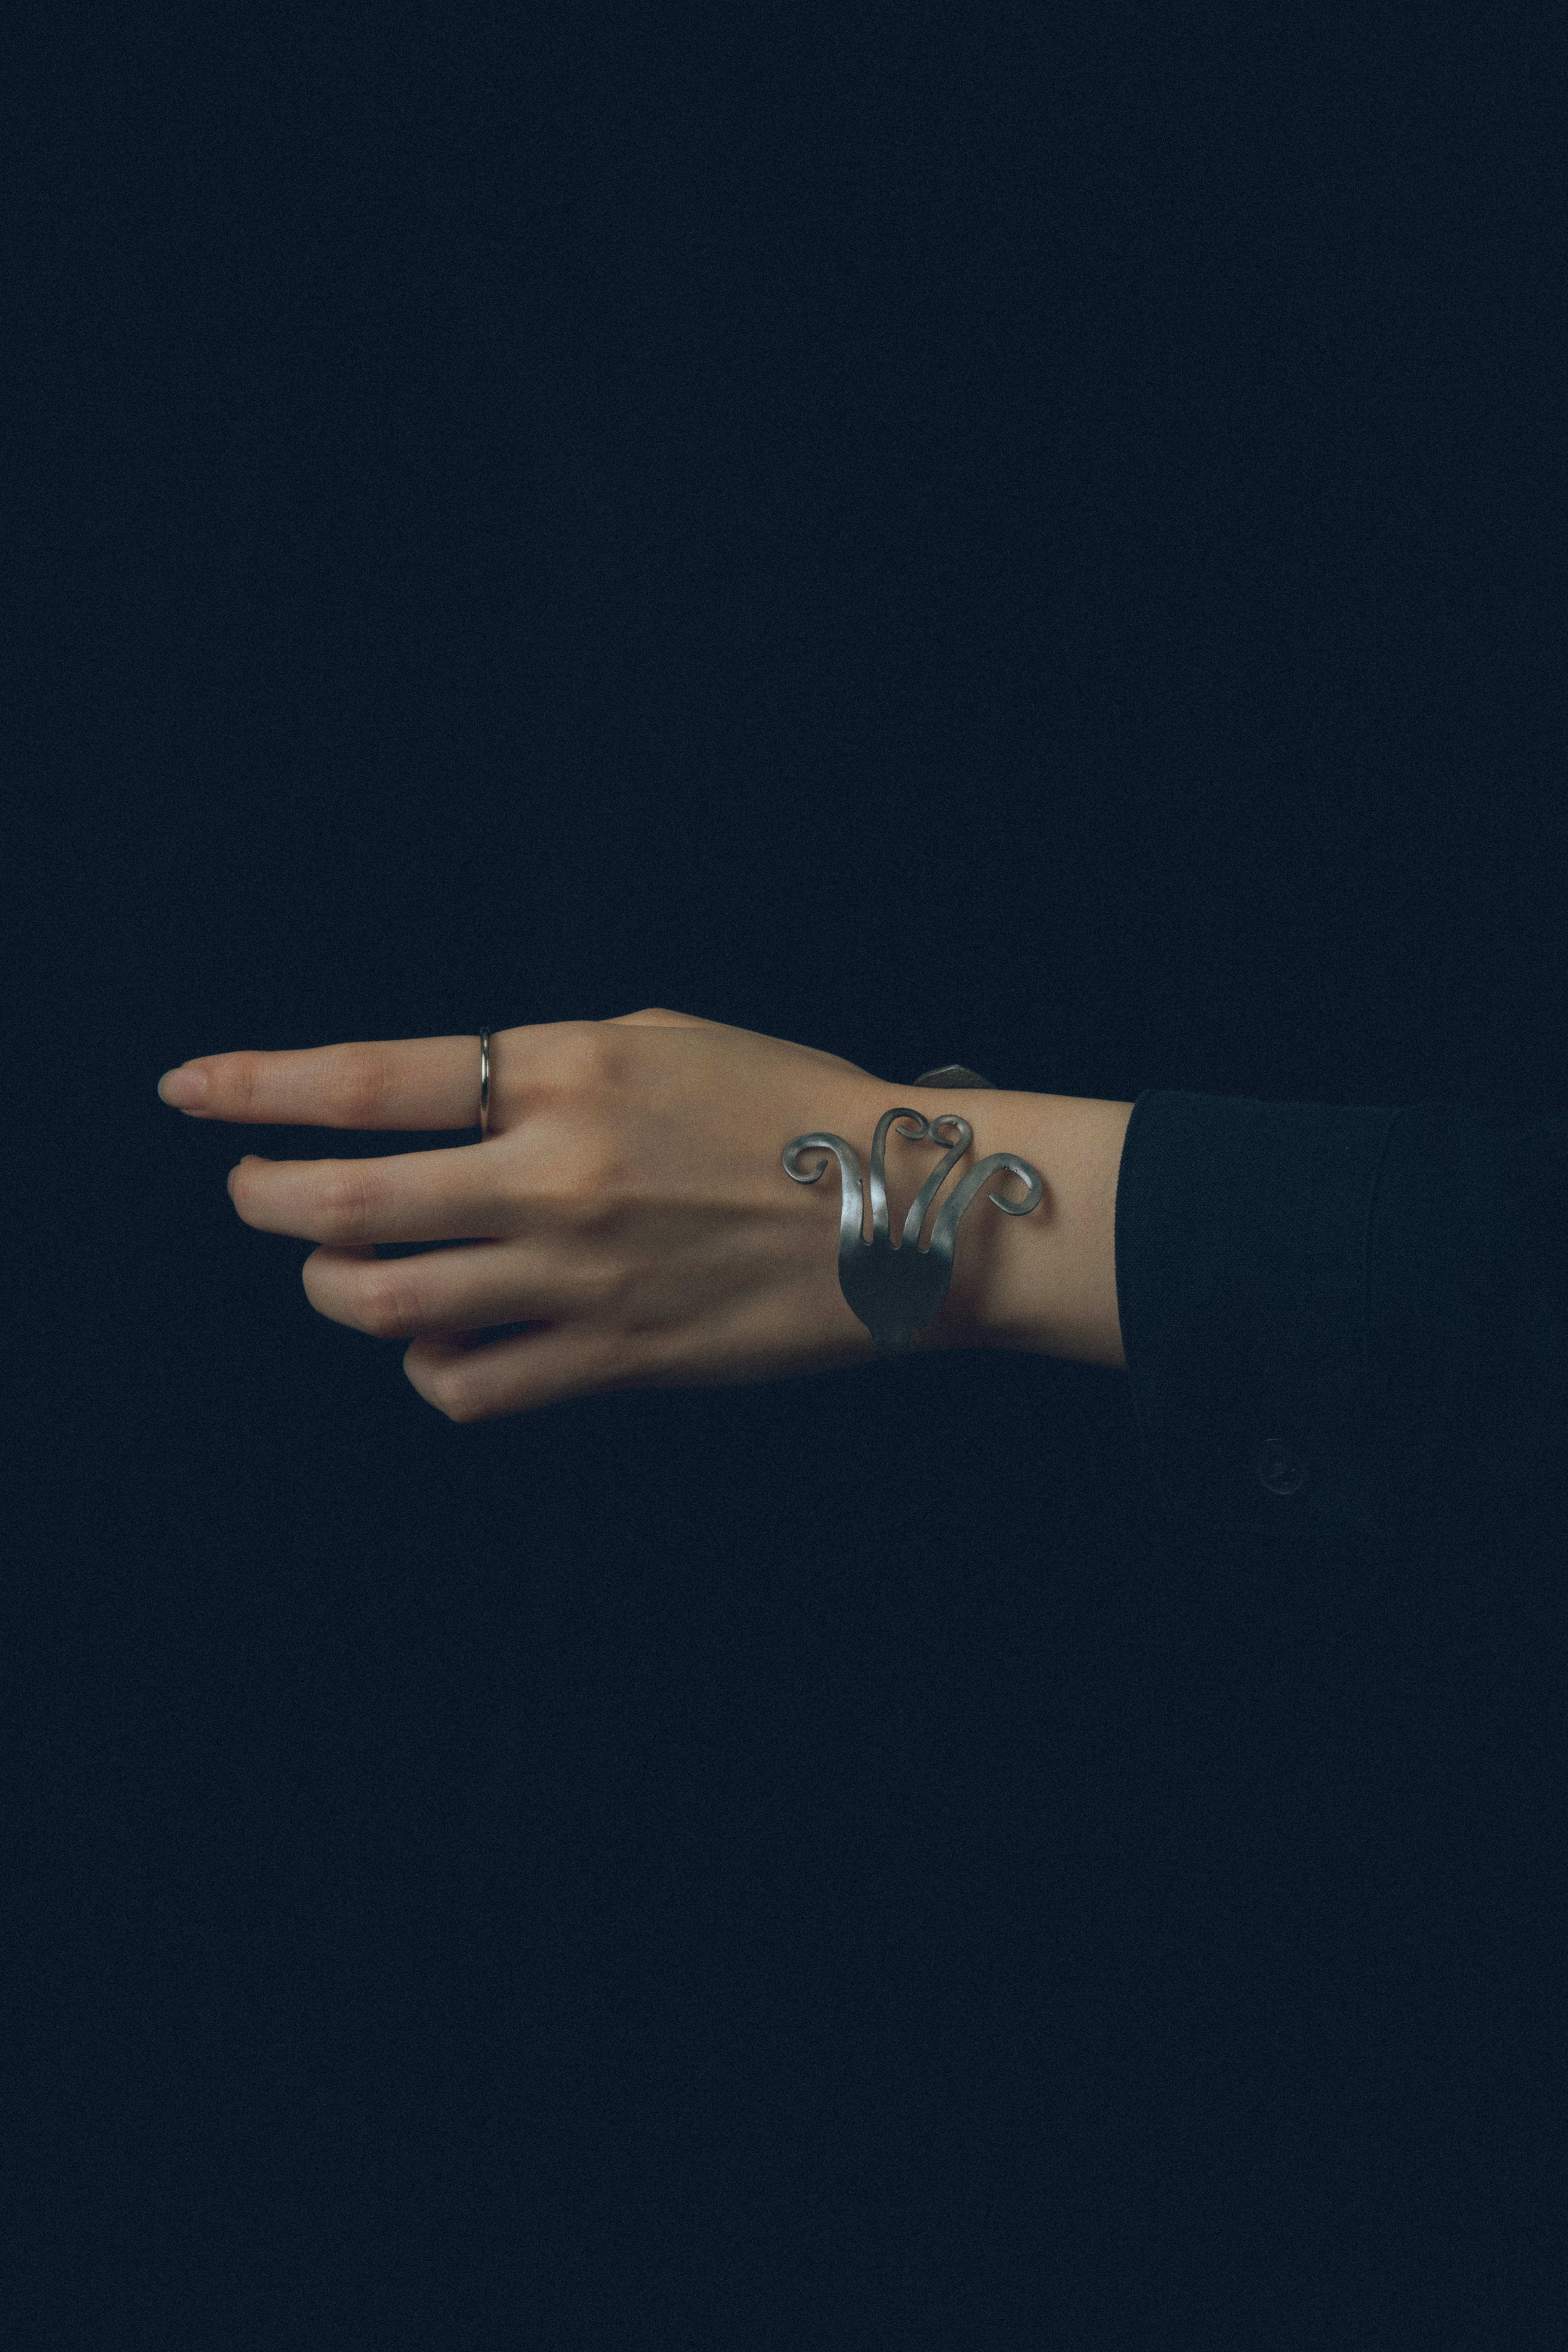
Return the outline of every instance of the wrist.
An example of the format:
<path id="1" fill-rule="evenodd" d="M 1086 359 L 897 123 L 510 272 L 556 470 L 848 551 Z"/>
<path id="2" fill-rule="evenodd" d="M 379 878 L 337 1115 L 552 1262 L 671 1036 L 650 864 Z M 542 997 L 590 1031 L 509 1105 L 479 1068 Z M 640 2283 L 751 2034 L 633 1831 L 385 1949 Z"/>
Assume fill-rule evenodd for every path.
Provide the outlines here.
<path id="1" fill-rule="evenodd" d="M 915 1348 L 986 1348 L 1037 1353 L 1124 1370 L 1116 1293 L 1114 1227 L 1116 1184 L 1132 1102 L 989 1090 L 912 1088 L 886 1098 L 906 1100 L 928 1118 L 956 1109 L 974 1128 L 974 1142 L 944 1184 L 942 1198 L 979 1161 L 994 1151 L 1013 1151 L 1038 1169 L 1045 1185 L 1042 1200 L 1031 1213 L 1011 1218 L 993 1206 L 987 1196 L 993 1190 L 1008 1200 L 1020 1197 L 1021 1181 L 1004 1169 L 972 1203 L 959 1226 L 948 1296 L 940 1313 L 915 1338 Z M 920 1180 L 913 1145 L 899 1159 L 899 1207 L 912 1198 Z M 917 1148 L 927 1167 L 931 1147 Z"/>

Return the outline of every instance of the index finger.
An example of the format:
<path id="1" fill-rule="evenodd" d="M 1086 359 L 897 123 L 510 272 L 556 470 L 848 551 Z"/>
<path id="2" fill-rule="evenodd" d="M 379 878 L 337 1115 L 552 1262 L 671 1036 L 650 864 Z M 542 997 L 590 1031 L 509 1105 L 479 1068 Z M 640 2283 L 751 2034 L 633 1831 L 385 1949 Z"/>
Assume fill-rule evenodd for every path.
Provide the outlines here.
<path id="1" fill-rule="evenodd" d="M 345 1044 L 293 1051 L 242 1051 L 194 1058 L 164 1075 L 157 1087 L 162 1099 L 194 1117 L 231 1122 L 371 1129 L 452 1130 L 479 1124 L 480 1042 L 477 1034 Z"/>

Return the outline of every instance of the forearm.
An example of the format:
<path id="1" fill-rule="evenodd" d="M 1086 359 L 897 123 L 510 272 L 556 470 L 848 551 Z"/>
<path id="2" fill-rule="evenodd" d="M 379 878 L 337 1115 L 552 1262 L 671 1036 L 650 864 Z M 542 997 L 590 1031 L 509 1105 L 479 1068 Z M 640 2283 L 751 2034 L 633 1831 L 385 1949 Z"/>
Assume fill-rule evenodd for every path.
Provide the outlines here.
<path id="1" fill-rule="evenodd" d="M 1009 1349 L 1124 1370 L 1115 1283 L 1114 1213 L 1119 1165 L 1133 1102 L 1014 1092 L 903 1089 L 912 1106 L 931 1116 L 943 1109 L 959 1110 L 974 1128 L 974 1144 L 951 1180 L 994 1150 L 1014 1150 L 1040 1171 L 1046 1191 L 1038 1208 L 1026 1216 L 1006 1217 L 982 1195 L 968 1208 L 959 1230 L 951 1289 L 943 1311 L 923 1335 L 925 1346 Z M 993 1187 L 1006 1198 L 1018 1197 L 1019 1181 L 1003 1171 Z"/>

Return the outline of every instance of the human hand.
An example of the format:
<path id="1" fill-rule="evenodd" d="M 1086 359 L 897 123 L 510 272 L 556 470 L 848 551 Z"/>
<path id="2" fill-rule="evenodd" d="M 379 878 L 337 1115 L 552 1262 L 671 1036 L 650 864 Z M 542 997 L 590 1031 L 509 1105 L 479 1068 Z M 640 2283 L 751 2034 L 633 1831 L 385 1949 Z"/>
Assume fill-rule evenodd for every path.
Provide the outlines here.
<path id="1" fill-rule="evenodd" d="M 376 1337 L 408 1340 L 403 1369 L 419 1394 L 456 1423 L 507 1417 L 570 1397 L 630 1387 L 742 1384 L 871 1360 L 872 1338 L 843 1300 L 837 1276 L 838 1183 L 791 1183 L 780 1162 L 791 1137 L 825 1128 L 854 1141 L 864 1163 L 878 1116 L 910 1095 L 831 1053 L 653 1008 L 614 1019 L 524 1025 L 491 1034 L 490 1133 L 480 1144 L 366 1159 L 277 1161 L 246 1153 L 228 1179 L 235 1210 L 248 1225 L 319 1243 L 302 1269 L 307 1297 L 320 1314 Z M 454 1129 L 477 1118 L 479 1043 L 470 1035 L 208 1055 L 167 1075 L 159 1091 L 189 1115 L 231 1122 L 371 1129 Z M 888 1189 L 912 1198 L 931 1160 L 894 1132 L 889 1147 Z M 918 1343 L 963 1345 L 962 1307 L 952 1299 Z M 376 1245 L 440 1242 L 466 1245 L 382 1261 Z M 475 1336 L 518 1321 L 534 1328 L 497 1339 Z"/>

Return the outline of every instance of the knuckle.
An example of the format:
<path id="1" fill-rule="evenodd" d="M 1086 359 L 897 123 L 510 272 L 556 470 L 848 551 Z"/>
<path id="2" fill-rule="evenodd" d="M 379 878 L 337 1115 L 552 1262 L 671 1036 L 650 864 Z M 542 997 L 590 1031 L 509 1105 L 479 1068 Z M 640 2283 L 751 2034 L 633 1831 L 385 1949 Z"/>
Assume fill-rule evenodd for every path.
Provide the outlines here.
<path id="1" fill-rule="evenodd" d="M 325 1228 L 319 1238 L 340 1245 L 362 1241 L 370 1219 L 373 1189 L 361 1163 L 345 1162 L 323 1163 L 318 1178 L 318 1223 Z"/>
<path id="2" fill-rule="evenodd" d="M 404 1271 L 404 1262 L 395 1261 L 377 1265 L 360 1303 L 361 1326 L 371 1336 L 382 1339 L 405 1339 L 417 1335 L 423 1327 L 423 1316 L 417 1285 Z"/>
<path id="3" fill-rule="evenodd" d="M 330 1090 L 348 1125 L 372 1126 L 392 1082 L 392 1060 L 382 1045 L 374 1043 L 355 1043 L 335 1048 Z"/>
<path id="4" fill-rule="evenodd" d="M 602 1233 L 612 1228 L 618 1217 L 619 1207 L 629 1189 L 630 1171 L 625 1150 L 612 1132 L 593 1128 L 580 1136 L 561 1169 L 564 1205 L 570 1220 L 581 1232 Z"/>
<path id="5" fill-rule="evenodd" d="M 451 1422 L 462 1425 L 473 1424 L 486 1418 L 486 1413 L 476 1395 L 459 1387 L 438 1402 L 438 1407 Z"/>
<path id="6" fill-rule="evenodd" d="M 658 1025 L 685 1028 L 711 1028 L 717 1025 L 700 1017 L 665 1006 L 650 1006 L 620 1017 L 621 1023 L 626 1025 Z"/>
<path id="7" fill-rule="evenodd" d="M 587 1235 L 606 1229 L 617 1217 L 629 1191 L 632 1172 L 628 1152 L 612 1122 L 591 1112 L 563 1123 L 530 1173 L 528 1188 L 528 1206 L 552 1227 Z"/>
<path id="8" fill-rule="evenodd" d="M 478 1396 L 463 1359 L 450 1359 L 434 1365 L 420 1363 L 416 1370 L 410 1358 L 405 1358 L 403 1369 L 424 1400 L 455 1423 L 465 1424 L 484 1417 Z"/>
<path id="9" fill-rule="evenodd" d="M 550 1057 L 556 1085 L 571 1091 L 591 1091 L 606 1084 L 618 1066 L 618 1042 L 610 1024 L 583 1021 L 558 1024 Z"/>
<path id="10" fill-rule="evenodd" d="M 610 1247 L 623 1228 L 622 1171 L 617 1156 L 605 1149 L 584 1149 L 563 1160 L 539 1189 L 536 1202 L 557 1234 L 578 1245 L 590 1245 L 599 1252 Z"/>
<path id="11" fill-rule="evenodd" d="M 221 1093 L 225 1107 L 240 1121 L 246 1120 L 258 1108 L 262 1074 L 263 1055 L 256 1051 L 237 1051 L 225 1057 L 221 1079 Z"/>

